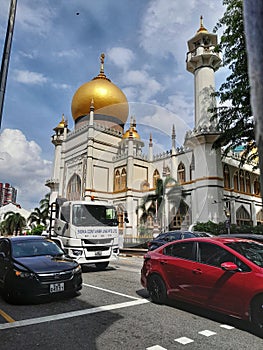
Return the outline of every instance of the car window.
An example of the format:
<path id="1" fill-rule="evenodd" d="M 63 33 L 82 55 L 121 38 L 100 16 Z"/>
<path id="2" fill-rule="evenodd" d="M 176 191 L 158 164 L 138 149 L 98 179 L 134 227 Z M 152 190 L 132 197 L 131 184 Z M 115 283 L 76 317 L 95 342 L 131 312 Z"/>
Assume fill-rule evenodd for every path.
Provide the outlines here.
<path id="1" fill-rule="evenodd" d="M 168 241 L 170 241 L 177 240 L 181 238 L 181 232 L 175 232 L 171 233 L 168 237 Z"/>
<path id="2" fill-rule="evenodd" d="M 250 271 L 250 268 L 235 256 L 225 249 L 221 247 L 214 244 L 199 242 L 198 244 L 199 248 L 198 253 L 199 257 L 199 261 L 204 264 L 220 267 L 222 263 L 227 262 L 232 262 L 236 264 L 240 269 L 242 271 Z"/>
<path id="3" fill-rule="evenodd" d="M 191 238 L 195 237 L 195 235 L 189 232 L 190 233 L 186 232 L 183 234 L 184 238 Z"/>
<path id="4" fill-rule="evenodd" d="M 13 257 L 17 258 L 22 257 L 28 257 L 46 255 L 50 255 L 54 256 L 59 254 L 63 254 L 63 252 L 58 246 L 55 242 L 48 240 L 27 240 L 25 241 L 21 241 L 13 242 L 13 247 L 12 245 L 13 253 Z"/>
<path id="5" fill-rule="evenodd" d="M 172 244 L 166 247 L 163 252 L 165 256 L 166 255 L 189 260 L 195 260 L 195 246 L 194 242 L 179 242 L 181 243 Z"/>
<path id="6" fill-rule="evenodd" d="M 261 267 L 263 267 L 263 244 L 261 243 L 250 241 L 245 242 L 241 241 L 239 242 L 232 242 L 225 244 L 242 255 L 249 260 Z"/>

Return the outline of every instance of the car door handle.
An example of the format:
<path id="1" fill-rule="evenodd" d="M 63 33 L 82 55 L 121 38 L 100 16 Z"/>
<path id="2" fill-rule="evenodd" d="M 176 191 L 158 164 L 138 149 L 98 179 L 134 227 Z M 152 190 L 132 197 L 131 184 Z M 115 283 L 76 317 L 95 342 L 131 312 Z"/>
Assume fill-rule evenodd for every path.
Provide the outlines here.
<path id="1" fill-rule="evenodd" d="M 194 269 L 192 272 L 195 274 L 202 274 L 202 273 L 201 269 Z"/>

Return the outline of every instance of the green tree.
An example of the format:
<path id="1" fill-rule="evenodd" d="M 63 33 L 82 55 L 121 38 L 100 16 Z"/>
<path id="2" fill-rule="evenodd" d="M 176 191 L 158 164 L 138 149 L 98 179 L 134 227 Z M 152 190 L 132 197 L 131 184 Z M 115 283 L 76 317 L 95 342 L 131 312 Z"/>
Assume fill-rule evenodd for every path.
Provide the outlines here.
<path id="1" fill-rule="evenodd" d="M 256 159 L 257 153 L 253 152 L 255 149 L 254 118 L 252 116 L 252 112 L 250 98 L 250 86 L 248 72 L 248 65 L 243 16 L 243 0 L 223 0 L 223 5 L 227 6 L 223 16 L 214 27 L 214 32 L 220 28 L 224 28 L 223 34 L 217 49 L 223 53 L 223 65 L 229 69 L 230 73 L 226 80 L 215 94 L 219 101 L 219 105 L 214 110 L 213 118 L 217 118 L 219 127 L 221 134 L 214 144 L 215 148 L 223 147 L 225 155 L 238 146 L 244 146 L 244 152 L 241 159 L 241 165 L 245 160 L 252 161 Z"/>
<path id="2" fill-rule="evenodd" d="M 145 225 L 148 217 L 150 216 L 156 219 L 162 220 L 164 215 L 168 216 L 168 213 L 164 213 L 164 197 L 166 194 L 166 189 L 168 185 L 174 184 L 168 192 L 168 196 L 173 196 L 176 200 L 176 202 L 180 203 L 183 197 L 183 193 L 181 187 L 176 180 L 169 176 L 164 179 L 158 179 L 156 183 L 156 187 L 155 192 L 147 195 L 142 198 L 142 202 L 140 206 L 138 206 L 137 211 L 140 209 L 142 212 L 140 219 Z"/>
<path id="3" fill-rule="evenodd" d="M 40 206 L 39 208 L 35 208 L 33 212 L 30 215 L 28 219 L 28 222 L 31 227 L 35 226 L 36 225 L 42 225 L 45 227 L 47 226 L 47 222 L 49 217 L 49 200 L 50 194 L 46 194 L 44 199 L 43 199 L 39 202 Z"/>
<path id="4" fill-rule="evenodd" d="M 0 234 L 3 235 L 7 234 L 6 222 L 5 221 L 1 221 L 3 222 L 0 222 Z"/>
<path id="5" fill-rule="evenodd" d="M 15 235 L 21 234 L 23 229 L 26 227 L 26 219 L 19 213 L 15 213 L 11 211 L 4 213 L 4 217 L 5 225 L 7 233 L 11 234 L 15 233 Z"/>

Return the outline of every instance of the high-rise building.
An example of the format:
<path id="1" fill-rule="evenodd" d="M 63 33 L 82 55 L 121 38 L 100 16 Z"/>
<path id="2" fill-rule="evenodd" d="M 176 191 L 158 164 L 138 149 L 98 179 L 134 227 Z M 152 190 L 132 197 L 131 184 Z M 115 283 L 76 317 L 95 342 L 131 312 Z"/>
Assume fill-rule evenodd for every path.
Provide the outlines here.
<path id="1" fill-rule="evenodd" d="M 17 190 L 17 189 L 12 186 L 8 183 L 0 183 L 0 207 L 10 203 L 16 204 Z"/>

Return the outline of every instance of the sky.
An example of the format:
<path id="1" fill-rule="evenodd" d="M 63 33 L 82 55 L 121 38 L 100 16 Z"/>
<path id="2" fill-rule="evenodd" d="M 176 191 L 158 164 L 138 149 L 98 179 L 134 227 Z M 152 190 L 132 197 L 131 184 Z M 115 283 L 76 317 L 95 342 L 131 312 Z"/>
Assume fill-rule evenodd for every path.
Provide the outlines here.
<path id="1" fill-rule="evenodd" d="M 215 25 L 224 13 L 223 0 L 80 0 L 17 0 L 16 19 L 11 52 L 0 135 L 0 182 L 8 182 L 18 190 L 17 201 L 24 209 L 31 210 L 39 206 L 39 202 L 50 190 L 44 184 L 52 175 L 52 166 L 54 151 L 51 137 L 63 114 L 68 121 L 70 131 L 75 129 L 71 112 L 71 103 L 73 94 L 83 84 L 99 74 L 101 53 L 105 53 L 104 71 L 107 77 L 124 92 L 129 103 L 129 118 L 124 130 L 128 129 L 131 116 L 135 117 L 139 134 L 147 146 L 151 132 L 156 153 L 171 149 L 171 136 L 173 123 L 175 125 L 177 146 L 182 146 L 184 139 L 185 131 L 193 128 L 194 114 L 194 76 L 186 70 L 187 41 L 195 35 L 200 26 L 200 16 L 203 15 L 203 23 L 207 30 L 212 32 Z M 0 48 L 3 49 L 8 19 L 10 0 L 0 0 Z M 216 74 L 216 89 L 224 80 L 227 72 L 222 67 Z"/>

